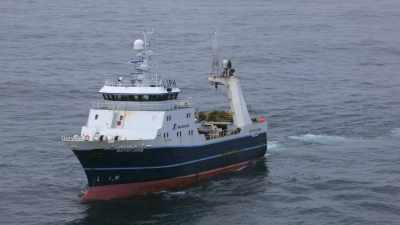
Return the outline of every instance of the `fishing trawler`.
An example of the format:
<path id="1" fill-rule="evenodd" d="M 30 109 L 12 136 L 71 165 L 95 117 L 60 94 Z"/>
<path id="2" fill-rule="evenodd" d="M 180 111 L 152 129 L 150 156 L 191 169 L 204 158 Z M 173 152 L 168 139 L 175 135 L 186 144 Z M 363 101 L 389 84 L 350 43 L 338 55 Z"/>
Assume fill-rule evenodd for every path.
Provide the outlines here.
<path id="1" fill-rule="evenodd" d="M 86 202 L 126 198 L 151 193 L 182 188 L 224 173 L 240 170 L 263 158 L 267 149 L 267 124 L 264 116 L 250 116 L 240 85 L 240 81 L 233 68 L 231 60 L 219 60 L 217 54 L 214 54 L 212 70 L 207 80 L 215 87 L 224 86 L 230 103 L 230 111 L 197 112 L 189 100 L 180 96 L 181 91 L 174 80 L 161 79 L 151 68 L 151 51 L 148 35 L 144 34 L 143 39 L 137 39 L 132 46 L 137 55 L 131 62 L 134 66 L 134 72 L 127 77 L 119 77 L 114 81 L 106 81 L 103 87 L 99 90 L 102 100 L 95 103 L 89 113 L 87 124 L 83 126 L 79 135 L 67 136 L 61 138 L 70 147 L 80 162 L 87 176 L 88 188 L 84 192 L 82 201 Z"/>

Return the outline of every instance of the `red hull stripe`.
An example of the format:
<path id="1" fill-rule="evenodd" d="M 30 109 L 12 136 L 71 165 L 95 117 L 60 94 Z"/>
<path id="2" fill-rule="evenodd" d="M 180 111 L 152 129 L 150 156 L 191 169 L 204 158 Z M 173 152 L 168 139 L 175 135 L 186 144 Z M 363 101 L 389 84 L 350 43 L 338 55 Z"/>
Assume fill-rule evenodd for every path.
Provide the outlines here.
<path id="1" fill-rule="evenodd" d="M 116 199 L 121 199 L 136 196 L 141 196 L 147 193 L 151 193 L 158 192 L 165 190 L 169 190 L 179 188 L 187 187 L 199 181 L 205 180 L 212 177 L 226 173 L 241 170 L 245 168 L 250 165 L 252 161 L 245 161 L 240 163 L 234 164 L 224 167 L 186 176 L 177 177 L 173 178 L 154 181 L 141 182 L 124 184 L 109 185 L 101 186 L 89 187 L 84 194 L 81 200 L 84 203 L 95 201 L 100 201 Z"/>

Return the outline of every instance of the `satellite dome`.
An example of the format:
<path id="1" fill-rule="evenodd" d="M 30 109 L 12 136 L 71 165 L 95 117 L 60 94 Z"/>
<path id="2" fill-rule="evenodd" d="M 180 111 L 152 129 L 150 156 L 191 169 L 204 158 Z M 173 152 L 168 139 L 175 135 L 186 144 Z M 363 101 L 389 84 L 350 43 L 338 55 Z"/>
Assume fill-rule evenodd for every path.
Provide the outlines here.
<path id="1" fill-rule="evenodd" d="M 228 62 L 230 62 L 226 59 L 225 58 L 222 62 L 223 68 L 228 68 Z"/>
<path id="2" fill-rule="evenodd" d="M 134 41 L 133 48 L 135 50 L 143 50 L 144 48 L 144 41 L 140 39 L 138 39 Z"/>

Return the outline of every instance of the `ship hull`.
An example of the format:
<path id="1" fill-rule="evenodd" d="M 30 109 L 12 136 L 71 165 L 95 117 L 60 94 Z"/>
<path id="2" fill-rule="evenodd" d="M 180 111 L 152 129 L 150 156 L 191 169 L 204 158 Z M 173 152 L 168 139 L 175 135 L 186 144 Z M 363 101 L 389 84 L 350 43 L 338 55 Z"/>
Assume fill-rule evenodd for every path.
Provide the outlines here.
<path id="1" fill-rule="evenodd" d="M 143 152 L 132 152 L 126 151 L 97 149 L 91 150 L 73 150 L 84 168 L 88 181 L 88 187 L 81 201 L 85 202 L 126 198 L 143 195 L 147 193 L 157 192 L 182 188 L 192 185 L 197 182 L 222 174 L 243 169 L 264 156 L 267 149 L 267 140 L 266 133 L 262 133 L 256 136 L 248 136 L 206 145 L 186 147 L 176 147 L 145 149 Z"/>

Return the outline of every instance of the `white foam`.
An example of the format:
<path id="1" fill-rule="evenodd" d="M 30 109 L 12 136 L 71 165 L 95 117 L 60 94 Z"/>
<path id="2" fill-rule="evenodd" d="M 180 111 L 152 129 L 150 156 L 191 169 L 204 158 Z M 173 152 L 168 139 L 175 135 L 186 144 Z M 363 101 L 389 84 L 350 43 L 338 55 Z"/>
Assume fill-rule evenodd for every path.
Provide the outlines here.
<path id="1" fill-rule="evenodd" d="M 164 191 L 160 193 L 164 194 L 164 196 L 171 197 L 183 196 L 187 194 L 187 192 L 183 191 Z"/>
<path id="2" fill-rule="evenodd" d="M 277 151 L 282 149 L 282 146 L 276 141 L 269 141 L 269 139 L 267 145 L 268 151 Z"/>
<path id="3" fill-rule="evenodd" d="M 158 194 L 161 194 L 162 198 L 166 199 L 181 198 L 186 196 L 187 194 L 187 192 L 183 191 L 167 191 L 163 190 L 165 191 L 158 192 Z"/>
<path id="4" fill-rule="evenodd" d="M 307 143 L 326 144 L 332 144 L 346 142 L 350 140 L 350 139 L 340 136 L 335 136 L 319 134 L 320 135 L 312 134 L 303 134 L 305 135 L 295 136 L 291 136 L 289 137 L 290 139 L 302 141 Z"/>
<path id="5" fill-rule="evenodd" d="M 396 137 L 400 137 L 400 128 L 395 128 L 391 130 L 391 135 Z"/>

